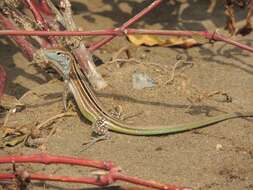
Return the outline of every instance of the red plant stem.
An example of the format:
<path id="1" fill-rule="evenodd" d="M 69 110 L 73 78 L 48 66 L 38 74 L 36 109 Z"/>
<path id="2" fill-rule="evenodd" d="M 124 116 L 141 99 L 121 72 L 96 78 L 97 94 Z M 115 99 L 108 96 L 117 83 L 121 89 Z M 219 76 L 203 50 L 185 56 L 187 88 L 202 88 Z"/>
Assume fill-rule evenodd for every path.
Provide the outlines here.
<path id="1" fill-rule="evenodd" d="M 38 174 L 32 174 L 30 178 L 32 180 L 50 181 L 60 182 L 71 183 L 79 183 L 95 185 L 100 186 L 105 186 L 109 185 L 109 184 L 108 180 L 104 178 L 100 178 L 100 180 L 94 177 L 82 177 L 76 178 L 72 177 L 60 176 L 50 176 Z M 10 180 L 15 179 L 15 175 L 13 174 L 0 174 L 0 180 Z"/>
<path id="2" fill-rule="evenodd" d="M 154 2 L 140 12 L 132 18 L 130 19 L 126 22 L 119 28 L 115 29 L 115 31 L 120 31 L 122 32 L 127 28 L 138 21 L 143 17 L 161 4 L 163 0 L 155 0 Z M 113 35 L 106 38 L 105 38 L 97 43 L 96 43 L 89 47 L 89 50 L 92 52 L 106 44 L 116 37 L 118 35 Z"/>
<path id="3" fill-rule="evenodd" d="M 46 21 L 40 13 L 40 10 L 38 6 L 35 1 L 36 0 L 24 0 L 26 3 L 28 7 L 31 11 L 36 21 L 37 22 L 42 26 L 45 31 L 48 31 L 49 29 L 48 23 Z M 52 45 L 56 45 L 57 44 L 57 40 L 54 38 L 50 36 L 49 38 L 48 38 L 50 42 Z M 43 44 L 43 46 L 47 47 L 51 46 L 47 43 Z"/>
<path id="4" fill-rule="evenodd" d="M 39 36 L 98 36 L 115 35 L 120 36 L 128 34 L 141 35 L 145 34 L 152 35 L 178 36 L 182 36 L 191 37 L 194 35 L 199 35 L 204 37 L 210 40 L 218 41 L 222 41 L 248 51 L 253 52 L 253 48 L 247 45 L 242 44 L 222 35 L 219 34 L 215 32 L 199 31 L 190 31 L 168 30 L 157 30 L 135 29 L 125 29 L 124 32 L 118 31 L 116 31 L 112 29 L 106 29 L 108 30 L 86 31 L 32 31 L 10 30 L 0 30 L 0 36 L 4 35 L 15 36 L 32 36 L 30 35 Z"/>
<path id="5" fill-rule="evenodd" d="M 25 37 L 21 36 L 15 36 L 17 37 L 13 37 L 13 39 L 18 45 L 20 47 L 24 54 L 28 59 L 28 60 L 32 60 L 33 58 L 33 54 L 34 56 L 35 50 L 33 46 L 32 46 L 30 42 L 27 41 Z M 15 30 L 16 28 L 15 26 L 10 20 L 0 13 L 0 23 L 6 28 L 11 30 Z"/>
<path id="6" fill-rule="evenodd" d="M 120 35 L 119 32 L 112 30 L 114 29 L 109 29 L 107 30 L 89 31 L 35 31 L 17 30 L 0 30 L 0 36 L 6 36 L 4 35 L 13 36 L 99 36 L 116 35 Z"/>
<path id="7" fill-rule="evenodd" d="M 49 6 L 48 5 L 47 0 L 40 0 L 39 3 L 39 7 L 42 12 L 49 16 L 53 15 L 53 14 Z"/>
<path id="8" fill-rule="evenodd" d="M 179 187 L 175 185 L 170 185 L 162 184 L 151 181 L 143 180 L 138 178 L 125 175 L 121 174 L 109 175 L 99 177 L 79 177 L 73 178 L 75 177 L 59 176 L 50 176 L 39 174 L 31 174 L 30 178 L 31 180 L 50 181 L 59 182 L 70 183 L 74 183 L 87 184 L 99 186 L 106 186 L 110 185 L 119 180 L 122 181 L 128 182 L 137 185 L 144 186 L 150 188 L 162 190 L 192 190 L 191 188 L 181 187 Z M 15 174 L 0 174 L 0 181 L 7 180 L 11 180 L 15 179 Z"/>
<path id="9" fill-rule="evenodd" d="M 67 164 L 83 166 L 93 167 L 101 169 L 108 170 L 108 174 L 100 176 L 92 177 L 78 177 L 78 178 L 62 176 L 50 176 L 35 174 L 31 174 L 31 180 L 55 181 L 61 182 L 80 183 L 90 184 L 100 186 L 106 186 L 111 184 L 119 180 L 139 185 L 162 190 L 191 190 L 188 188 L 184 188 L 178 187 L 174 185 L 167 185 L 158 183 L 151 181 L 144 180 L 134 177 L 125 175 L 119 173 L 120 171 L 119 167 L 115 166 L 113 163 L 109 162 L 90 160 L 79 159 L 67 157 L 54 156 L 44 155 L 33 155 L 29 156 L 12 156 L 0 157 L 0 164 L 13 163 L 30 163 L 53 164 Z M 15 178 L 15 174 L 0 174 L 0 180 L 10 180 Z"/>
<path id="10" fill-rule="evenodd" d="M 199 35 L 204 37 L 210 40 L 218 41 L 222 41 L 224 42 L 235 46 L 248 51 L 253 52 L 253 47 L 251 47 L 247 45 L 242 44 L 224 36 L 219 34 L 215 32 L 199 31 L 187 31 L 169 30 L 151 30 L 139 29 L 141 30 L 135 29 L 128 29 L 124 32 L 127 34 L 143 34 L 156 35 L 160 35 L 179 36 L 186 36 L 191 37 L 195 35 Z"/>
<path id="11" fill-rule="evenodd" d="M 45 22 L 45 21 L 40 13 L 35 1 L 33 0 L 25 0 L 25 1 L 32 13 L 36 21 L 37 22 L 46 29 L 48 29 L 48 27 Z"/>
<path id="12" fill-rule="evenodd" d="M 83 166 L 92 167 L 100 169 L 109 170 L 115 167 L 112 162 L 99 161 L 83 159 L 80 159 L 68 157 L 52 156 L 44 154 L 38 154 L 40 155 L 22 156 L 12 156 L 0 157 L 0 164 L 9 163 L 34 163 L 47 164 L 45 165 L 52 164 L 66 164 Z"/>

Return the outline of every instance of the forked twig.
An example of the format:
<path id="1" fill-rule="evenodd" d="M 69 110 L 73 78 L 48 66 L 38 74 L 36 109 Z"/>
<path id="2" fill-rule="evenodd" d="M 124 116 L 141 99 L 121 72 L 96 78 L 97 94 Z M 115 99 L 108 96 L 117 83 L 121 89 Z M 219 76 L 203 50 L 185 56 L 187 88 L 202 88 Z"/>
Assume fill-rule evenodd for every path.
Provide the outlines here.
<path id="1" fill-rule="evenodd" d="M 85 184 L 89 184 L 99 186 L 107 186 L 112 184 L 117 181 L 121 181 L 143 186 L 150 188 L 162 190 L 191 190 L 191 188 L 180 187 L 178 186 L 158 183 L 153 181 L 143 180 L 136 177 L 129 176 L 121 173 L 121 169 L 117 166 L 111 162 L 93 160 L 81 159 L 70 157 L 56 156 L 52 156 L 44 154 L 39 155 L 23 156 L 12 156 L 0 157 L 0 164 L 9 164 L 28 163 L 47 164 L 45 165 L 53 164 L 57 164 L 74 165 L 78 166 L 95 168 L 107 171 L 102 175 L 98 175 L 94 177 L 80 177 L 78 178 L 62 176 L 49 176 L 41 174 L 29 174 L 29 179 L 32 180 L 51 181 L 60 182 L 64 182 Z M 16 175 L 12 173 L 0 173 L 0 181 L 5 180 L 10 180 L 15 179 Z"/>

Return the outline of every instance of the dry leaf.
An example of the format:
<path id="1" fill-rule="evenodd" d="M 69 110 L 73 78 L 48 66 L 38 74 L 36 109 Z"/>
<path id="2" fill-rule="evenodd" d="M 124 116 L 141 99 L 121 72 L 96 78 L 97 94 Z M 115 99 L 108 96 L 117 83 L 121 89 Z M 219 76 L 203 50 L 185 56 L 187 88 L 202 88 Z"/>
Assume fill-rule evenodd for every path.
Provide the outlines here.
<path id="1" fill-rule="evenodd" d="M 4 147 L 6 146 L 13 147 L 19 144 L 24 142 L 27 137 L 28 133 L 28 130 L 25 128 L 23 127 L 18 129 L 10 128 L 5 128 L 0 138 L 1 138 L 1 143 Z"/>
<path id="2" fill-rule="evenodd" d="M 192 47 L 193 46 L 199 44 L 199 42 L 192 38 L 178 37 L 176 37 L 164 38 L 152 35 L 129 35 L 127 36 L 129 40 L 129 41 L 135 45 L 140 46 L 140 45 L 153 46 L 166 46 L 164 47 L 178 46 L 186 48 Z"/>
<path id="3" fill-rule="evenodd" d="M 9 138 L 5 140 L 4 141 L 4 146 L 7 147 L 5 146 L 9 147 L 13 147 L 18 145 L 19 144 L 24 142 L 27 137 L 26 135 L 23 135 L 19 136 L 14 136 L 16 137 Z"/>

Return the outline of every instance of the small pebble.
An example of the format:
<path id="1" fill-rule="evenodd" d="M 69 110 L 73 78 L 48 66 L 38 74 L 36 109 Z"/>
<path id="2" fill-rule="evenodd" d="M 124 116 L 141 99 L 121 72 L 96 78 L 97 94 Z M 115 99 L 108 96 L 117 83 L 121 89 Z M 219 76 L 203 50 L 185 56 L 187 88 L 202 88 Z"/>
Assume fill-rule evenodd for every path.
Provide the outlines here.
<path id="1" fill-rule="evenodd" d="M 144 53 L 142 54 L 141 54 L 140 58 L 142 59 L 146 59 L 147 55 Z"/>
<path id="2" fill-rule="evenodd" d="M 217 144 L 216 147 L 216 149 L 217 151 L 222 150 L 223 146 L 221 144 Z"/>
<path id="3" fill-rule="evenodd" d="M 156 86 L 155 81 L 146 74 L 145 73 L 141 73 L 135 72 L 132 77 L 133 88 L 139 90 L 146 88 L 151 88 Z"/>

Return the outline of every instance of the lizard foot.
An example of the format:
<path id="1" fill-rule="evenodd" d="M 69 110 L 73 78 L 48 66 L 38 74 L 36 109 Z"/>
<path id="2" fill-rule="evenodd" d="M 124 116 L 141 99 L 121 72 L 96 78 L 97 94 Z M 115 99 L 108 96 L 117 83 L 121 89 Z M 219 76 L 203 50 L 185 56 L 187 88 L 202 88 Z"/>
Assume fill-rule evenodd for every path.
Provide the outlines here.
<path id="1" fill-rule="evenodd" d="M 111 139 L 110 135 L 109 134 L 108 132 L 107 134 L 100 136 L 92 137 L 91 140 L 90 140 L 87 142 L 83 143 L 83 147 L 84 146 L 78 153 L 79 154 L 91 147 L 93 145 L 97 143 L 98 142 Z"/>

